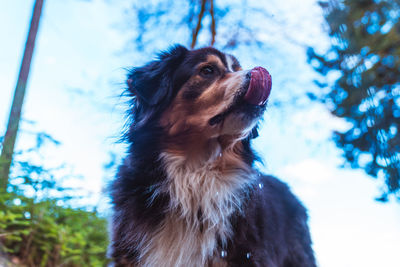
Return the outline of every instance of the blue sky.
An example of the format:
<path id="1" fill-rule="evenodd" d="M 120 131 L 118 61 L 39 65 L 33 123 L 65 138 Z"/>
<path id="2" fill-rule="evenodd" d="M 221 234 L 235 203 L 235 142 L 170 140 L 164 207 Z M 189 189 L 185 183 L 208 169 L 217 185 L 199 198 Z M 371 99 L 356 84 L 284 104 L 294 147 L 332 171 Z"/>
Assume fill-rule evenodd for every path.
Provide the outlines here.
<path id="1" fill-rule="evenodd" d="M 400 234 L 400 207 L 398 203 L 380 204 L 372 199 L 379 194 L 379 182 L 367 176 L 360 170 L 351 170 L 338 168 L 341 162 L 340 153 L 329 139 L 331 130 L 346 127 L 346 123 L 331 117 L 324 107 L 300 97 L 293 106 L 288 100 L 292 94 L 301 94 L 306 89 L 313 87 L 312 80 L 316 75 L 307 64 L 304 49 L 299 43 L 318 46 L 322 50 L 328 43 L 321 26 L 323 19 L 315 1 L 309 0 L 300 1 L 290 0 L 282 2 L 273 0 L 253 2 L 260 7 L 266 7 L 276 20 L 285 24 L 265 25 L 266 29 L 258 37 L 270 47 L 255 57 L 248 56 L 252 51 L 241 49 L 235 53 L 245 68 L 261 65 L 269 70 L 273 78 L 273 86 L 269 108 L 262 123 L 260 136 L 255 142 L 255 146 L 267 163 L 260 168 L 286 181 L 307 207 L 310 215 L 310 225 L 317 258 L 321 267 L 354 267 L 399 266 L 398 257 Z M 124 99 L 120 98 L 124 81 L 125 67 L 143 64 L 143 57 L 134 56 L 134 52 L 124 49 L 135 28 L 122 27 L 126 15 L 123 10 L 129 1 L 114 2 L 98 0 L 88 1 L 67 0 L 63 1 L 47 0 L 44 8 L 23 111 L 24 122 L 20 126 L 25 132 L 18 137 L 17 148 L 22 149 L 32 143 L 29 131 L 45 131 L 61 142 L 60 146 L 49 146 L 44 149 L 42 159 L 35 159 L 50 167 L 65 163 L 69 166 L 68 171 L 84 177 L 67 181 L 68 185 L 82 186 L 90 192 L 90 197 L 85 200 L 88 204 L 104 203 L 105 199 L 101 194 L 106 178 L 102 166 L 108 159 L 108 152 L 113 151 L 123 155 L 124 146 L 116 143 L 124 121 Z M 18 72 L 33 4 L 33 0 L 1 0 L 0 5 L 0 34 L 2 38 L 0 56 L 0 132 L 4 133 L 7 118 Z M 159 49 L 165 49 L 164 44 L 178 42 L 173 36 L 164 39 Z"/>

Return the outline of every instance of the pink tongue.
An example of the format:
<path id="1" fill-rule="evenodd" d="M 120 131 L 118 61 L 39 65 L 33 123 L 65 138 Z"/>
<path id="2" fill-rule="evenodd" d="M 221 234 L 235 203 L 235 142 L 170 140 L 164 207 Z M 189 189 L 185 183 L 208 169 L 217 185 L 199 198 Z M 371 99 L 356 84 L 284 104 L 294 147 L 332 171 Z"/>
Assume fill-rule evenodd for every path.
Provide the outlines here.
<path id="1" fill-rule="evenodd" d="M 267 100 L 270 94 L 271 89 L 272 85 L 272 80 L 270 75 L 267 70 L 261 67 L 256 67 L 251 70 L 251 77 L 249 87 L 244 97 L 244 100 L 251 104 L 256 105 L 264 105 Z"/>

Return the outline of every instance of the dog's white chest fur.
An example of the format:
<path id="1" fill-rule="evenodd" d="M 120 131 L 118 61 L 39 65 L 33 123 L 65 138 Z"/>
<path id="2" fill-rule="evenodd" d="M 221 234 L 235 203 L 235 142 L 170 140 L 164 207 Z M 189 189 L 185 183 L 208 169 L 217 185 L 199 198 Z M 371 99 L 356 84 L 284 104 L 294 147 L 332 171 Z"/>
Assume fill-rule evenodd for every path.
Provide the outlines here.
<path id="1" fill-rule="evenodd" d="M 247 168 L 222 169 L 220 162 L 203 164 L 203 166 L 190 166 L 184 157 L 163 153 L 161 157 L 168 177 L 167 183 L 159 189 L 168 192 L 171 199 L 166 218 L 156 232 L 146 234 L 140 245 L 140 265 L 147 266 L 206 266 L 211 258 L 217 255 L 217 243 L 219 239 L 224 245 L 231 234 L 231 225 L 228 219 L 233 212 L 240 209 L 241 200 L 237 190 L 244 187 L 249 183 L 249 172 Z"/>

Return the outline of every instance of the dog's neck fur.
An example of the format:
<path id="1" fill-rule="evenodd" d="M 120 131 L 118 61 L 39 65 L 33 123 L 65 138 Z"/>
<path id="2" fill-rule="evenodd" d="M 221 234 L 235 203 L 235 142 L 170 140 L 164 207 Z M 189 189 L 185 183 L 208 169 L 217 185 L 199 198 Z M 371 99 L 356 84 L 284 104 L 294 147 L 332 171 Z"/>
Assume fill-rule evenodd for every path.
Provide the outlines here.
<path id="1" fill-rule="evenodd" d="M 251 168 L 240 158 L 240 144 L 224 150 L 215 150 L 205 161 L 192 161 L 180 153 L 166 152 L 161 153 L 161 160 L 167 176 L 167 182 L 159 189 L 170 195 L 170 203 L 166 217 L 156 232 L 147 234 L 141 245 L 142 250 L 139 262 L 145 266 L 205 266 L 210 259 L 217 254 L 218 241 L 224 246 L 231 235 L 231 225 L 229 219 L 233 212 L 240 211 L 242 194 L 251 183 L 253 175 Z"/>

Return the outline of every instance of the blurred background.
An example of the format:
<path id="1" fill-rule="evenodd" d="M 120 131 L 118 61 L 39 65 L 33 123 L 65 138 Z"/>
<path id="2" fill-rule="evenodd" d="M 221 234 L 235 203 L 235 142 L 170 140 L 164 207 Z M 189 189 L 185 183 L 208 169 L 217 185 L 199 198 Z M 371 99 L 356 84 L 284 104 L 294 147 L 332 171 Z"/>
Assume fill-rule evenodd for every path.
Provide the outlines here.
<path id="1" fill-rule="evenodd" d="M 212 45 L 236 56 L 245 69 L 262 66 L 268 69 L 274 79 L 268 109 L 261 124 L 260 136 L 254 141 L 254 146 L 265 162 L 256 166 L 264 172 L 277 176 L 288 184 L 308 208 L 312 238 L 319 267 L 354 267 L 399 266 L 400 214 L 399 152 L 400 90 L 400 1 L 370 0 L 327 1 L 265 0 L 150 0 L 62 0 L 0 0 L 0 145 L 0 266 L 106 266 L 107 219 L 111 211 L 106 186 L 113 178 L 117 166 L 125 154 L 125 144 L 119 140 L 124 127 L 128 99 L 123 96 L 127 68 L 139 66 L 155 58 L 158 52 L 178 43 L 194 48 Z M 35 43 L 32 35 L 38 27 Z"/>

